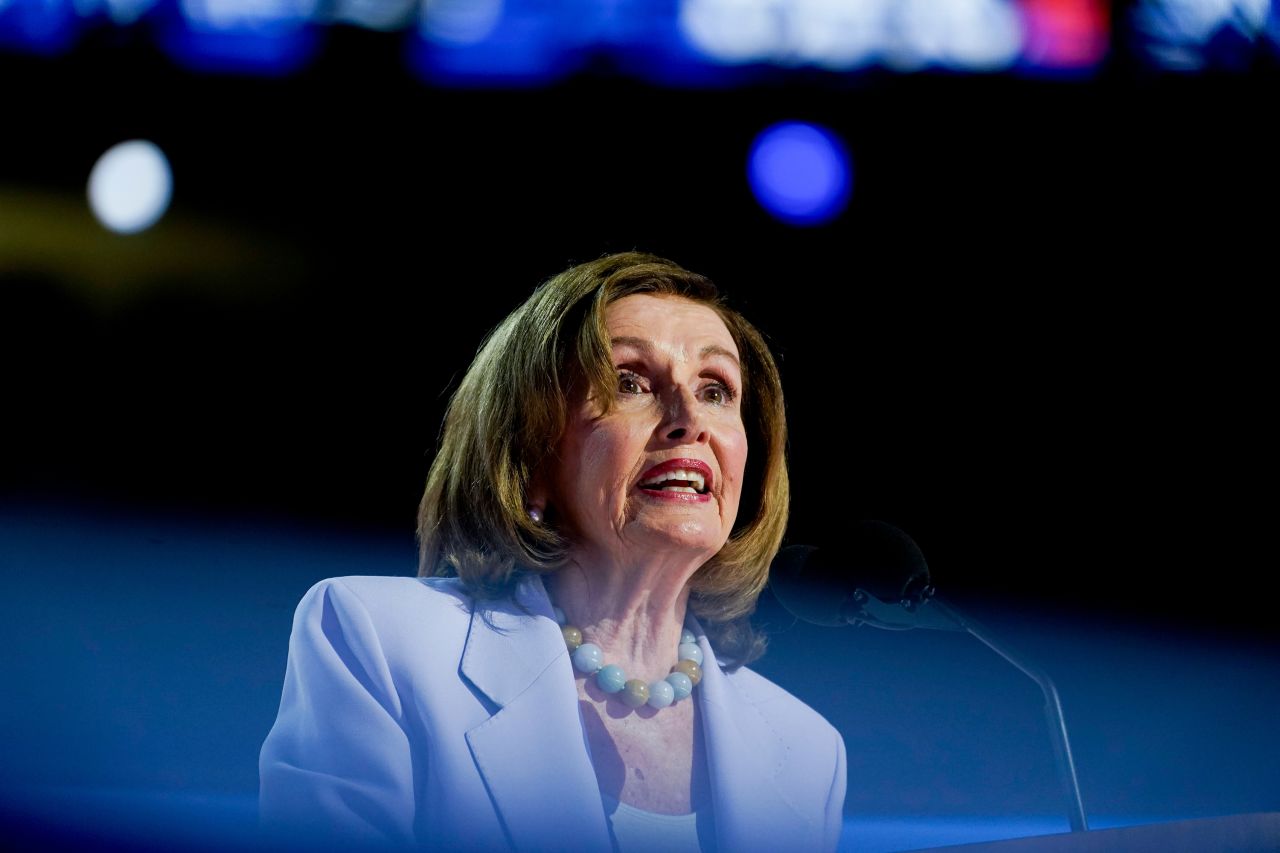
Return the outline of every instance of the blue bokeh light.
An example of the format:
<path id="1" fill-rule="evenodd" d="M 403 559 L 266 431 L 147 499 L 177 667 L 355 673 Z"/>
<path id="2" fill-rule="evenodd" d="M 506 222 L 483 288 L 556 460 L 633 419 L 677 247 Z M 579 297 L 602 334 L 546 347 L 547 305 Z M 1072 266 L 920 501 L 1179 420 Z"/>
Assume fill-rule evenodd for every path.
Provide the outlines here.
<path id="1" fill-rule="evenodd" d="M 284 75 L 306 68 L 322 47 L 322 33 L 333 25 L 351 25 L 381 31 L 408 30 L 409 66 L 432 83 L 463 86 L 535 86 L 551 84 L 578 70 L 599 66 L 650 82 L 681 87 L 734 86 L 805 67 L 843 74 L 878 67 L 906 72 L 931 68 L 984 74 L 1011 68 L 1080 73 L 1101 63 L 1109 33 L 1104 13 L 1092 13 L 1104 0 L 1019 5 L 1012 0 L 867 0 L 853 5 L 835 0 L 794 4 L 770 0 L 577 0 L 549 4 L 535 0 L 344 0 L 326 4 L 315 0 L 0 0 L 0 47 L 53 56 L 73 49 L 86 31 L 144 23 L 173 61 L 196 72 Z M 1223 0 L 1142 0 L 1181 20 L 1226 14 Z M 1269 0 L 1234 0 L 1251 20 L 1268 8 Z"/>
<path id="2" fill-rule="evenodd" d="M 264 76 L 281 76 L 297 72 L 310 62 L 319 49 L 318 33 L 310 29 L 283 30 L 266 32 L 234 31 L 217 32 L 180 25 L 166 29 L 161 38 L 162 47 L 175 63 L 193 71 L 207 73 L 234 73 Z"/>
<path id="3" fill-rule="evenodd" d="M 307 65 L 319 51 L 321 40 L 320 28 L 314 23 L 316 0 L 275 0 L 253 4 L 224 0 L 198 2 L 187 0 L 164 10 L 156 19 L 160 45 L 175 63 L 197 72 L 281 76 L 297 72 Z"/>
<path id="4" fill-rule="evenodd" d="M 0 2 L 0 49 L 11 49 L 51 56 L 66 52 L 74 46 L 84 21 L 78 14 L 76 5 L 68 0 L 10 0 L 10 2 Z"/>
<path id="5" fill-rule="evenodd" d="M 409 42 L 408 63 L 422 79 L 434 84 L 460 87 L 501 85 L 517 87 L 528 87 L 551 84 L 565 77 L 580 65 L 584 55 L 574 49 L 575 35 L 572 27 L 559 26 L 565 23 L 528 0 L 441 0 L 424 5 L 416 32 Z"/>
<path id="6" fill-rule="evenodd" d="M 818 126 L 800 122 L 782 122 L 767 128 L 756 137 L 748 155 L 748 177 L 751 188 L 758 201 L 771 215 L 788 224 L 800 226 L 820 225 L 836 218 L 847 206 L 853 186 L 853 165 L 847 149 L 834 133 Z"/>

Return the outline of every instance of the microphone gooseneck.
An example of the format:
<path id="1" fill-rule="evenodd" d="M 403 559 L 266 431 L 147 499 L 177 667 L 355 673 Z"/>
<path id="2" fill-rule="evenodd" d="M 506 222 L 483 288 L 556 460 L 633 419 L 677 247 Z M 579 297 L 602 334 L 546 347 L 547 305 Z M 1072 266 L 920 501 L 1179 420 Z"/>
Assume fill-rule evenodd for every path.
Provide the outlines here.
<path id="1" fill-rule="evenodd" d="M 906 533 L 884 522 L 867 520 L 855 523 L 845 538 L 846 550 L 836 553 L 801 544 L 782 549 L 771 566 L 769 585 L 778 601 L 798 619 L 824 626 L 866 625 L 893 630 L 920 628 L 963 632 L 971 635 L 1037 683 L 1044 697 L 1046 716 L 1072 831 L 1084 831 L 1088 828 L 1058 692 L 1049 676 L 977 622 L 937 597 L 921 550 Z"/>

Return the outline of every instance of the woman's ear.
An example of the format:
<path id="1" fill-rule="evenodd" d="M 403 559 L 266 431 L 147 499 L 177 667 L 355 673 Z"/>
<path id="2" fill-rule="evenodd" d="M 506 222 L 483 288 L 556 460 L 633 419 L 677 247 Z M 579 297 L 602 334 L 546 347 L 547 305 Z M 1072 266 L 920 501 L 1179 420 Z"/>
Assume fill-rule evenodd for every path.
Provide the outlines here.
<path id="1" fill-rule="evenodd" d="M 526 491 L 525 509 L 535 524 L 541 524 L 546 517 L 548 505 L 549 491 L 546 486 L 546 479 L 540 471 L 535 473 Z"/>

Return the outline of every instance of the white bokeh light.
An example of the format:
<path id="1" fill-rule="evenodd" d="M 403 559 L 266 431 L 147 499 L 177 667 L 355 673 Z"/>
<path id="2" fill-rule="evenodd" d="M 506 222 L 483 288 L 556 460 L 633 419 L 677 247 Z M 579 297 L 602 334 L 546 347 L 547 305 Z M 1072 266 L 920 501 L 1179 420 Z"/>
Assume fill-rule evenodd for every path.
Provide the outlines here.
<path id="1" fill-rule="evenodd" d="M 178 0 L 183 14 L 189 25 L 215 30 L 251 29 L 274 25 L 281 25 L 291 28 L 297 27 L 314 16 L 319 0 Z"/>
<path id="2" fill-rule="evenodd" d="M 679 27 L 689 45 L 713 61 L 732 64 L 767 62 L 783 65 L 814 65 L 835 70 L 850 70 L 878 62 L 907 71 L 936 66 L 979 71 L 1001 70 L 1017 60 L 1024 42 L 1019 7 L 1011 0 L 680 0 Z"/>
<path id="3" fill-rule="evenodd" d="M 773 0 L 682 0 L 679 11 L 679 28 L 690 43 L 716 61 L 730 63 L 765 61 L 775 58 L 784 48 L 781 13 Z"/>
<path id="4" fill-rule="evenodd" d="M 88 187 L 89 204 L 95 216 L 107 229 L 124 234 L 137 233 L 153 225 L 167 210 L 172 194 L 172 174 L 167 158 L 155 144 L 145 140 L 130 140 L 111 147 L 96 162 L 89 176 Z"/>
<path id="5" fill-rule="evenodd" d="M 504 0 L 424 0 L 420 19 L 422 35 L 434 41 L 461 46 L 477 44 L 488 38 L 499 25 L 504 11 Z"/>

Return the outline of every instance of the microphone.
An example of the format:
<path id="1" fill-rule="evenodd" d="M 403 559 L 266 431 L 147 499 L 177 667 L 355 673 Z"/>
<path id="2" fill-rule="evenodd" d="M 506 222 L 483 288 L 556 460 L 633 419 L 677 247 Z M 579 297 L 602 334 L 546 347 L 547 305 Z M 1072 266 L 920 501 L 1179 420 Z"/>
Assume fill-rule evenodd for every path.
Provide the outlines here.
<path id="1" fill-rule="evenodd" d="M 826 552 L 812 546 L 796 545 L 781 549 L 770 568 L 769 586 L 784 608 L 803 621 L 825 626 L 865 625 L 892 630 L 922 628 L 969 633 L 1037 683 L 1044 695 L 1046 716 L 1072 831 L 1088 830 L 1062 709 L 1056 688 L 1049 676 L 980 625 L 937 597 L 922 551 L 904 531 L 881 521 L 865 520 L 856 522 L 844 537 L 845 547 L 839 552 Z"/>
<path id="2" fill-rule="evenodd" d="M 831 627 L 865 624 L 894 631 L 920 627 L 948 630 L 962 630 L 947 619 L 937 619 L 931 609 L 920 607 L 936 595 L 925 559 L 917 544 L 899 528 L 876 520 L 857 521 L 843 537 L 844 547 L 840 552 L 829 552 L 806 545 L 794 545 L 780 550 L 771 567 L 769 584 L 777 600 L 791 613 L 806 622 Z"/>

